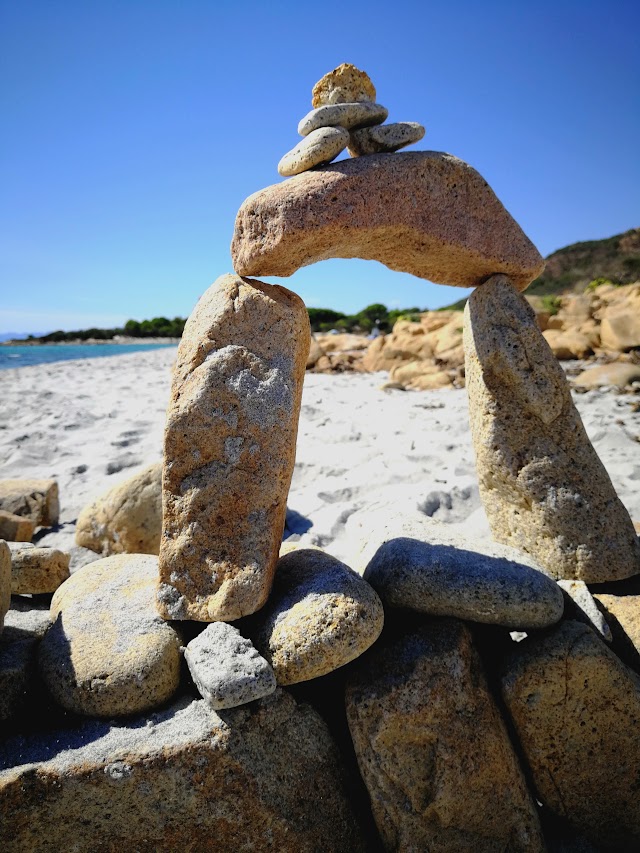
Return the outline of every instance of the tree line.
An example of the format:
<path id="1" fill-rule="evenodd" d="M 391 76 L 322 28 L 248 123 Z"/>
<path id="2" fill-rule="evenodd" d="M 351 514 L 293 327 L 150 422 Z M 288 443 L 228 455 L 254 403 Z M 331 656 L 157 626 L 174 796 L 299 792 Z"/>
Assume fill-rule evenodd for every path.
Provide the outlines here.
<path id="1" fill-rule="evenodd" d="M 384 333 L 391 330 L 398 318 L 417 319 L 422 309 L 415 307 L 389 310 L 384 304 L 375 303 L 352 315 L 324 308 L 307 308 L 312 332 L 325 332 L 335 329 L 342 332 L 370 333 L 375 327 Z M 123 327 L 106 329 L 92 328 L 67 332 L 59 330 L 40 337 L 29 336 L 28 340 L 36 340 L 43 343 L 52 343 L 91 339 L 100 340 L 110 340 L 117 336 L 124 336 L 136 338 L 181 338 L 186 319 L 179 317 L 171 319 L 164 317 L 157 317 L 150 320 L 137 321 L 130 318 Z"/>

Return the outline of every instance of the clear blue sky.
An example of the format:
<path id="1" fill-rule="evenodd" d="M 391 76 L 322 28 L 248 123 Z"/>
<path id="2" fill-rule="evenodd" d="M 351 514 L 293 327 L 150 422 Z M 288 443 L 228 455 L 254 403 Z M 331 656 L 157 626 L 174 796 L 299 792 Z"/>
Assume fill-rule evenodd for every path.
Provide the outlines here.
<path id="1" fill-rule="evenodd" d="M 543 254 L 575 241 L 605 237 L 640 225 L 640 4 L 633 2 L 487 2 L 283 3 L 145 0 L 0 0 L 1 135 L 0 140 L 0 331 L 42 331 L 117 324 L 128 318 L 187 315 L 202 292 L 221 274 L 231 271 L 230 244 L 236 210 L 248 194 L 279 180 L 276 163 L 298 140 L 296 123 L 310 108 L 311 88 L 318 78 L 344 60 L 368 71 L 392 120 L 419 120 L 428 130 L 418 148 L 451 152 L 477 167 Z M 378 300 L 392 306 L 437 307 L 461 296 L 463 291 L 432 285 L 372 262 L 335 260 L 307 268 L 280 282 L 300 293 L 308 304 L 352 312 Z"/>

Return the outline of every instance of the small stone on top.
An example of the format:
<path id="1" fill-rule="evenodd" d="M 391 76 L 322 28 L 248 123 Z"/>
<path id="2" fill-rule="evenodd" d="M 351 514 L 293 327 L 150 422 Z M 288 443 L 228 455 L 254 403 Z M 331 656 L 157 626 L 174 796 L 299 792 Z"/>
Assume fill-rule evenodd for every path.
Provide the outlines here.
<path id="1" fill-rule="evenodd" d="M 326 105 L 376 100 L 376 90 L 367 74 L 349 63 L 344 63 L 322 77 L 314 86 L 312 92 L 312 106 L 316 108 Z"/>

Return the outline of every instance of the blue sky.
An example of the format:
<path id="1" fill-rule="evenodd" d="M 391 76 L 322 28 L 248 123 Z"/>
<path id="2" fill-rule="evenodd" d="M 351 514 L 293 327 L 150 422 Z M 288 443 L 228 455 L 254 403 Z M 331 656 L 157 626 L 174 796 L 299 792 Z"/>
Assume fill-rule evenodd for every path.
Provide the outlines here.
<path id="1" fill-rule="evenodd" d="M 200 294 L 221 274 L 232 270 L 229 248 L 236 211 L 247 195 L 280 179 L 276 169 L 278 159 L 298 141 L 297 122 L 310 108 L 311 87 L 320 76 L 345 60 L 368 71 L 392 120 L 420 121 L 428 133 L 417 148 L 452 152 L 478 169 L 544 255 L 574 241 L 605 237 L 640 225 L 640 59 L 637 44 L 640 10 L 638 2 L 485 2 L 323 3 L 319 4 L 148 0 L 0 1 L 0 105 L 3 129 L 0 139 L 0 331 L 42 331 L 117 324 L 129 318 L 188 315 Z M 371 262 L 334 260 L 307 268 L 280 282 L 298 292 L 308 304 L 353 312 L 375 301 L 394 306 L 438 307 L 460 297 L 464 291 L 429 284 Z"/>

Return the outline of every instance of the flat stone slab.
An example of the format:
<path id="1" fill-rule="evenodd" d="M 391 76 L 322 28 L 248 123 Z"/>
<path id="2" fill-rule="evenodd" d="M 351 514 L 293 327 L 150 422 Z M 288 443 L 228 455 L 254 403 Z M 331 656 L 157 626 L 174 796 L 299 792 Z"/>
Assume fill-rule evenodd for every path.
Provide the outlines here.
<path id="1" fill-rule="evenodd" d="M 39 737 L 15 738 L 4 743 L 0 755 L 0 821 L 3 853 L 55 853 L 72 850 L 76 853 L 123 850 L 165 853 L 180 851 L 281 851 L 285 853 L 314 853 L 321 850 L 336 853 L 363 853 L 365 846 L 349 802 L 338 751 L 322 719 L 308 705 L 299 705 L 282 690 L 260 702 L 218 715 L 201 700 L 184 700 L 160 712 L 120 724 L 87 721 L 72 731 L 55 731 Z"/>
<path id="2" fill-rule="evenodd" d="M 388 110 L 382 105 L 366 101 L 362 102 L 346 103 L 325 106 L 311 111 L 299 122 L 298 133 L 304 137 L 314 130 L 323 127 L 332 127 L 339 126 L 349 130 L 378 124 L 384 121 L 388 115 Z"/>
<path id="3" fill-rule="evenodd" d="M 475 546 L 463 537 L 448 532 L 445 525 L 432 524 L 429 529 L 427 542 L 405 536 L 390 539 L 379 547 L 365 570 L 364 577 L 376 590 L 385 604 L 440 616 L 454 616 L 465 620 L 500 625 L 513 629 L 525 630 L 548 627 L 561 620 L 564 609 L 563 595 L 557 584 L 540 569 L 535 567 L 527 557 L 514 549 L 492 543 Z"/>
<path id="4" fill-rule="evenodd" d="M 158 568 L 158 558 L 146 555 L 115 555 L 91 563 L 78 570 L 54 594 L 51 605 L 52 624 L 39 646 L 39 667 L 49 691 L 61 707 L 90 716 L 121 716 L 137 713 L 160 705 L 171 697 L 179 685 L 180 667 L 180 640 L 176 631 L 160 617 L 154 604 Z"/>
<path id="5" fill-rule="evenodd" d="M 351 132 L 348 148 L 350 155 L 355 157 L 387 152 L 393 152 L 419 141 L 425 136 L 425 127 L 416 122 L 400 122 L 357 130 Z"/>
<path id="6" fill-rule="evenodd" d="M 523 289 L 543 271 L 544 263 L 542 257 L 481 176 L 472 167 L 452 155 L 436 152 L 412 152 L 358 157 L 296 176 L 251 195 L 240 207 L 231 248 L 235 272 L 242 276 L 255 275 L 289 276 L 302 267 L 329 258 L 359 258 L 377 260 L 392 269 L 409 273 L 433 282 L 466 287 L 479 285 L 492 274 L 501 272 L 509 275 L 518 289 Z"/>
<path id="7" fill-rule="evenodd" d="M 207 626 L 185 649 L 185 658 L 195 684 L 208 705 L 215 710 L 233 708 L 264 697 L 276 691 L 276 680 L 272 669 L 251 643 L 233 626 L 223 622 L 217 622 Z"/>
<path id="8" fill-rule="evenodd" d="M 258 649 L 272 665 L 279 685 L 293 684 L 322 676 L 354 660 L 375 642 L 382 630 L 384 619 L 383 605 L 371 586 L 340 561 L 318 549 L 296 549 L 279 559 L 271 597 L 267 604 L 255 617 L 252 626 L 248 630 Z"/>
<path id="9" fill-rule="evenodd" d="M 302 387 L 310 344 L 309 318 L 303 300 L 285 288 L 225 274 L 204 293 L 186 324 L 175 364 L 164 437 L 163 526 L 159 564 L 158 608 L 165 619 L 193 619 L 207 622 L 236 620 L 261 608 L 269 595 L 285 522 L 287 496 L 293 472 Z"/>

